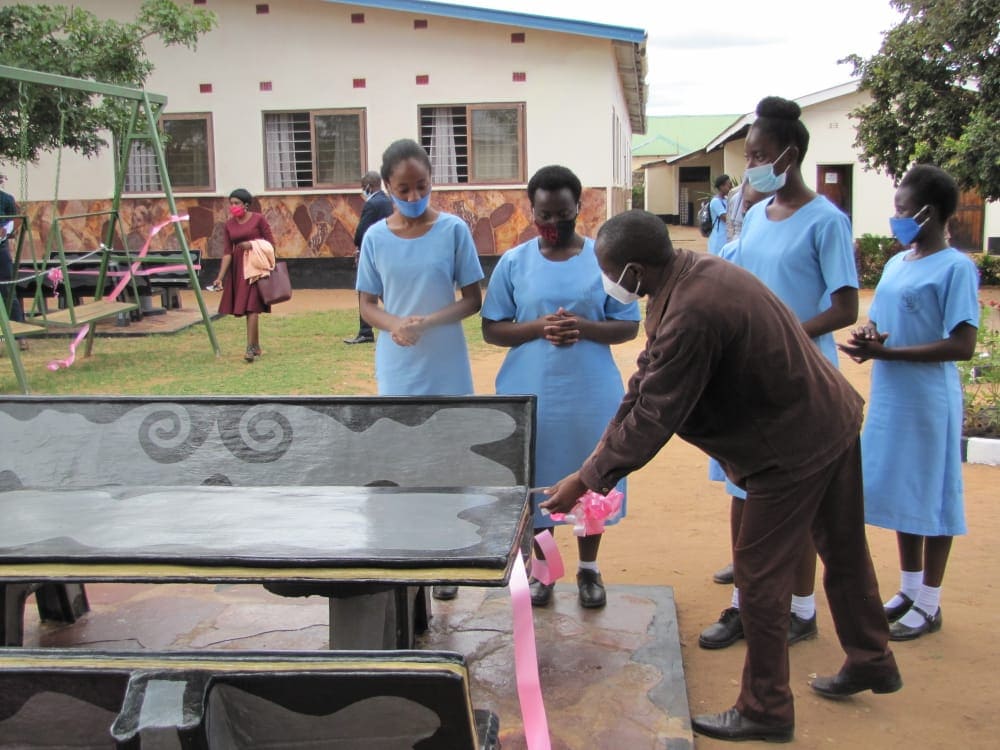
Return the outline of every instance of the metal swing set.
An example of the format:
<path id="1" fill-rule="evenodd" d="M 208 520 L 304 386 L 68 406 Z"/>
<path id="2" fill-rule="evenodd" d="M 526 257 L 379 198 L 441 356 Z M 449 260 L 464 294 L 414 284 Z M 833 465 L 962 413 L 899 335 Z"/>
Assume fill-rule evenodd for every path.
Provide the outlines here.
<path id="1" fill-rule="evenodd" d="M 214 354 L 221 353 L 204 299 L 187 239 L 179 222 L 157 121 L 168 99 L 144 90 L 1 65 L 0 78 L 17 82 L 21 152 L 20 175 L 21 202 L 27 198 L 28 129 L 30 125 L 31 100 L 30 93 L 32 86 L 52 87 L 58 92 L 59 138 L 50 225 L 42 258 L 36 254 L 28 215 L 0 216 L 0 225 L 13 219 L 16 233 L 9 238 L 12 245 L 14 276 L 0 310 L 0 333 L 21 390 L 26 394 L 30 391 L 16 338 L 39 335 L 51 331 L 87 325 L 84 357 L 91 354 L 97 321 L 132 313 L 139 308 L 139 293 L 136 278 L 161 271 L 186 269 Z M 66 91 L 117 99 L 128 107 L 127 123 L 115 141 L 116 178 L 111 208 L 105 211 L 59 215 L 58 193 L 67 110 Z M 120 208 L 130 155 L 134 142 L 146 146 L 153 157 L 172 221 L 162 226 L 174 229 L 178 251 L 147 256 L 148 242 L 139 252 L 129 248 Z M 106 236 L 99 249 L 82 255 L 68 254 L 63 241 L 63 223 L 106 216 Z M 9 320 L 19 284 L 25 281 L 17 272 L 26 245 L 34 267 L 35 302 L 30 323 Z M 71 288 L 75 263 L 97 257 L 94 301 L 81 304 Z M 64 288 L 65 308 L 48 312 L 41 281 L 52 272 Z M 123 300 L 125 287 L 130 289 L 130 301 Z M 114 270 L 120 266 L 126 269 L 123 273 Z M 113 293 L 105 294 L 110 285 Z M 115 275 L 122 277 L 114 284 Z"/>

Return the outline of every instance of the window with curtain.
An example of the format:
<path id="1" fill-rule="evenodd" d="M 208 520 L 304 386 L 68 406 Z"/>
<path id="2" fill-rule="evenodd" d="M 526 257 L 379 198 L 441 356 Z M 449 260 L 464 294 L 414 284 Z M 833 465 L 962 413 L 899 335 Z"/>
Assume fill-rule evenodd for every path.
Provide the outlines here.
<path id="1" fill-rule="evenodd" d="M 160 121 L 161 137 L 169 179 L 173 190 L 188 191 L 214 191 L 214 150 L 211 114 L 175 114 L 162 116 Z M 126 192 L 140 193 L 147 192 L 162 192 L 162 185 L 153 149 L 147 141 L 132 141 L 124 188 Z"/>
<path id="2" fill-rule="evenodd" d="M 363 110 L 325 110 L 296 112 L 264 113 L 264 126 L 266 186 L 271 189 L 356 187 L 358 181 L 365 170 L 365 155 Z"/>
<path id="3" fill-rule="evenodd" d="M 421 143 L 428 152 L 432 165 L 432 178 L 436 184 L 487 183 L 524 183 L 524 104 L 513 104 L 495 104 L 428 106 L 419 108 Z"/>

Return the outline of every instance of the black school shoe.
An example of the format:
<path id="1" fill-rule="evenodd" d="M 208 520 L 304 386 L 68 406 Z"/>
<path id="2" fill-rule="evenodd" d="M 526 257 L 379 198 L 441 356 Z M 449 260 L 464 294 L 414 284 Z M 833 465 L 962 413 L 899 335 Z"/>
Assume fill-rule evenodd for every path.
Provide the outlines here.
<path id="1" fill-rule="evenodd" d="M 898 620 L 890 625 L 889 636 L 889 641 L 904 641 L 913 640 L 927 634 L 939 631 L 943 623 L 940 605 L 932 617 L 923 609 L 914 604 L 909 608 L 924 617 L 924 622 L 912 627 L 903 624 Z"/>
<path id="2" fill-rule="evenodd" d="M 602 578 L 599 572 L 583 569 L 577 571 L 578 594 L 581 607 L 589 609 L 596 608 L 602 608 L 606 606 L 606 593 Z"/>
<path id="3" fill-rule="evenodd" d="M 722 611 L 719 620 L 702 631 L 699 637 L 699 647 L 706 649 L 719 649 L 727 647 L 745 637 L 739 609 L 731 607 Z"/>
<path id="4" fill-rule="evenodd" d="M 818 631 L 816 616 L 815 614 L 809 619 L 800 618 L 792 612 L 790 618 L 789 629 L 787 641 L 788 645 L 792 645 L 801 641 L 817 637 Z"/>

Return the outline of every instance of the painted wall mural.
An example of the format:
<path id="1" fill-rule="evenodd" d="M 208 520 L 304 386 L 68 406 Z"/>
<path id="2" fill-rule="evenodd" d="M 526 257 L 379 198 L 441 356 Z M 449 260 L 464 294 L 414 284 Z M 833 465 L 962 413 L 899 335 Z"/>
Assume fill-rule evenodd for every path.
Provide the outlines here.
<path id="1" fill-rule="evenodd" d="M 263 212 L 274 232 L 278 254 L 285 258 L 353 257 L 353 237 L 363 203 L 359 194 L 298 194 L 255 198 L 253 210 Z M 433 207 L 460 216 L 470 226 L 480 256 L 497 255 L 537 235 L 524 189 L 503 190 L 437 190 L 432 195 Z M 228 216 L 228 199 L 223 196 L 175 198 L 179 214 L 190 215 L 185 228 L 191 249 L 199 250 L 205 258 L 219 258 L 223 255 L 224 224 Z M 83 252 L 97 249 L 106 236 L 111 200 L 60 200 L 58 208 L 63 245 L 67 252 Z M 152 227 L 170 217 L 166 201 L 159 197 L 123 198 L 120 211 L 128 248 L 138 251 L 148 237 Z M 24 247 L 23 258 L 42 257 L 50 239 L 54 211 L 51 202 L 30 202 L 25 206 L 32 232 Z M 584 189 L 577 229 L 587 236 L 593 236 L 607 215 L 607 194 L 605 189 Z M 152 250 L 170 250 L 179 247 L 174 231 L 162 231 L 151 240 Z"/>

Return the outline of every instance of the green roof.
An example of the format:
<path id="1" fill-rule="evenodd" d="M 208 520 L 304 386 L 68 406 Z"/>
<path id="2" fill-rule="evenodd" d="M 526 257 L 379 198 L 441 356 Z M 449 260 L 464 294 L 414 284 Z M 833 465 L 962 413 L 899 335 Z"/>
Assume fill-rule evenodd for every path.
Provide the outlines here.
<path id="1" fill-rule="evenodd" d="M 733 113 L 732 115 L 648 116 L 646 134 L 632 136 L 632 156 L 670 156 L 689 153 L 702 148 L 716 136 L 743 115 Z"/>

